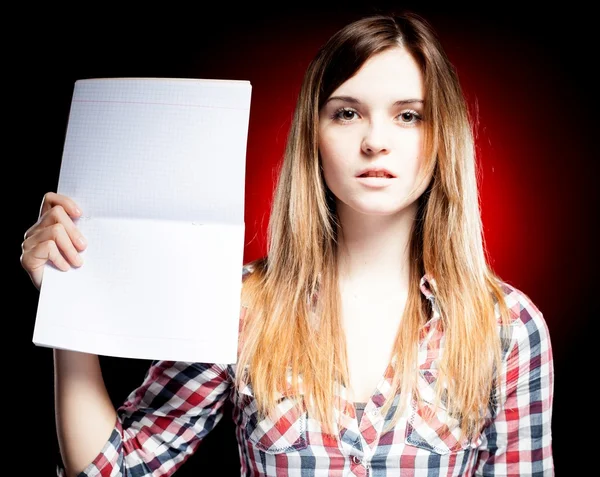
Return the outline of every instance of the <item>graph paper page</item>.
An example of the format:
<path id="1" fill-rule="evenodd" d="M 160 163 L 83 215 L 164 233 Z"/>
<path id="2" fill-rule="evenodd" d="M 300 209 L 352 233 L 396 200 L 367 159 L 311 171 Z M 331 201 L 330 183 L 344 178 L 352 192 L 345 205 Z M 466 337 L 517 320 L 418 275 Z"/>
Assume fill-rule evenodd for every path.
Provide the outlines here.
<path id="1" fill-rule="evenodd" d="M 251 91 L 249 81 L 142 78 L 81 79 L 75 83 L 57 190 L 77 201 L 84 214 L 76 223 L 90 244 L 82 254 L 84 266 L 63 273 L 51 265 L 46 265 L 32 341 L 37 345 L 122 357 L 227 363 L 236 361 L 243 253 L 245 161 Z"/>

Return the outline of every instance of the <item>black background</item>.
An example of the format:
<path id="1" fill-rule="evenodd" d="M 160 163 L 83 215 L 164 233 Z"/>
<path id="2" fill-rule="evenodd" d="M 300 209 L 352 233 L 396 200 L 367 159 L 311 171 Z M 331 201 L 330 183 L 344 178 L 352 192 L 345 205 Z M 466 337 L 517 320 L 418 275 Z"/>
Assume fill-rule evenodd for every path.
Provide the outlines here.
<path id="1" fill-rule="evenodd" d="M 15 32 L 4 45 L 5 120 L 9 125 L 5 155 L 5 209 L 10 211 L 7 321 L 17 327 L 16 352 L 11 351 L 5 361 L 4 408 L 9 417 L 8 438 L 13 443 L 4 455 L 16 469 L 6 475 L 54 475 L 59 456 L 54 425 L 52 351 L 31 344 L 38 295 L 18 261 L 24 231 L 35 222 L 43 193 L 56 189 L 65 130 L 73 84 L 78 78 L 120 76 L 184 77 L 246 77 L 252 80 L 254 97 L 261 98 L 262 114 L 279 114 L 279 121 L 285 122 L 303 70 L 318 45 L 343 24 L 361 14 L 406 6 L 426 15 L 448 41 L 459 38 L 455 45 L 474 45 L 483 37 L 497 54 L 505 41 L 523 45 L 522 65 L 527 51 L 543 52 L 549 61 L 536 75 L 560 77 L 560 84 L 544 99 L 562 137 L 548 136 L 548 141 L 558 141 L 579 151 L 575 157 L 552 158 L 564 161 L 560 167 L 579 177 L 577 185 L 531 183 L 531 193 L 558 194 L 550 200 L 563 203 L 559 218 L 550 209 L 538 212 L 554 219 L 555 231 L 546 235 L 529 230 L 518 233 L 536 234 L 540 244 L 560 238 L 560 256 L 573 256 L 568 294 L 563 295 L 561 313 L 545 312 L 555 349 L 556 386 L 553 425 L 555 463 L 558 475 L 588 475 L 585 461 L 593 462 L 594 443 L 588 430 L 593 427 L 597 398 L 589 389 L 596 367 L 587 358 L 592 342 L 589 326 L 597 316 L 597 289 L 593 263 L 597 266 L 595 224 L 598 214 L 596 195 L 597 161 L 596 105 L 597 81 L 594 71 L 598 52 L 591 12 L 572 3 L 554 8 L 527 9 L 521 4 L 504 4 L 491 8 L 453 5 L 440 8 L 401 3 L 366 2 L 352 7 L 345 4 L 254 9 L 226 5 L 189 9 L 172 4 L 154 11 L 145 5 L 143 11 L 100 4 L 88 4 L 84 10 L 32 9 L 4 19 L 6 24 L 14 22 Z M 239 463 L 232 425 L 226 417 L 176 475 L 181 477 L 203 475 L 238 476 Z M 101 357 L 106 383 L 116 406 L 141 381 L 149 361 Z M 550 295 L 561 292 L 565 279 L 560 272 L 543 278 L 550 289 L 533 297 L 543 310 L 551 307 Z M 281 74 L 281 82 L 289 84 L 288 93 L 275 93 L 268 103 L 269 91 L 261 91 L 266 75 Z M 510 101 L 510 84 L 519 87 L 518 71 L 500 71 L 507 86 L 498 93 L 498 101 Z M 248 58 L 243 47 L 254 42 L 261 45 L 261 57 Z M 470 60 L 470 50 L 455 46 L 453 52 L 464 64 Z M 294 71 L 276 69 L 284 58 Z M 518 103 L 511 111 L 514 117 L 525 114 Z M 12 331 L 5 331 L 6 344 L 12 344 Z M 292 59 L 280 56 L 289 45 Z M 475 69 L 490 67 L 483 63 L 469 66 Z M 280 136 L 275 147 L 278 153 L 283 144 Z M 529 126 L 537 127 L 534 113 Z M 27 458 L 9 457 L 10 451 Z M 559 257 L 548 253 L 548 262 Z M 271 68 L 260 71 L 267 61 Z"/>

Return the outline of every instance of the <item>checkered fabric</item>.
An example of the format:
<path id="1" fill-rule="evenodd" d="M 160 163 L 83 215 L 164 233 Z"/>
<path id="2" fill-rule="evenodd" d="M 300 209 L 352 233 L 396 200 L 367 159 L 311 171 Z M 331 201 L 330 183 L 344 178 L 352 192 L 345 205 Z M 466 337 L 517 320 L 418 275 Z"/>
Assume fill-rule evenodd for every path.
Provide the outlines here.
<path id="1" fill-rule="evenodd" d="M 202 440 L 222 418 L 224 401 L 231 400 L 241 460 L 240 476 L 334 477 L 341 476 L 554 476 L 551 434 L 551 420 L 554 380 L 553 359 L 547 326 L 541 313 L 526 295 L 514 287 L 503 284 L 507 302 L 514 317 L 510 329 L 503 337 L 504 349 L 501 385 L 496 398 L 496 407 L 490 409 L 486 426 L 473 441 L 461 440 L 459 422 L 450 419 L 443 408 L 435 408 L 430 404 L 437 375 L 437 363 L 444 348 L 444 333 L 435 303 L 435 281 L 425 276 L 420 283 L 422 292 L 433 305 L 432 317 L 422 330 L 419 348 L 419 402 L 414 401 L 392 430 L 384 432 L 384 426 L 394 411 L 394 406 L 386 416 L 380 410 L 390 391 L 393 362 L 388 365 L 359 422 L 352 402 L 346 400 L 347 390 L 339 385 L 340 406 L 335 409 L 339 430 L 335 437 L 323 433 L 318 422 L 299 406 L 302 395 L 282 395 L 273 414 L 266 418 L 259 418 L 251 384 L 237 390 L 233 385 L 237 367 L 230 365 L 159 361 L 153 362 L 143 382 L 118 409 L 118 420 L 110 437 L 98 455 L 79 476 L 131 477 L 172 475 L 198 447 Z"/>

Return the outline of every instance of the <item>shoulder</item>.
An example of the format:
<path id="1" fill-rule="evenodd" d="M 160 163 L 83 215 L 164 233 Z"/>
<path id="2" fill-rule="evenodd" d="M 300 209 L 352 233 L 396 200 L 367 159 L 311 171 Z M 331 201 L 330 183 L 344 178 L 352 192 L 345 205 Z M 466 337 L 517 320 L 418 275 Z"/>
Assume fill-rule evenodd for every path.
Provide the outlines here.
<path id="1" fill-rule="evenodd" d="M 506 282 L 502 281 L 500 286 L 504 294 L 504 300 L 509 311 L 511 324 L 517 326 L 526 326 L 531 322 L 539 322 L 544 320 L 542 311 L 526 293 L 515 286 Z"/>
<path id="2" fill-rule="evenodd" d="M 504 294 L 504 301 L 509 313 L 509 321 L 507 327 L 502 327 L 502 331 L 505 352 L 528 349 L 535 354 L 550 350 L 550 339 L 548 326 L 543 313 L 530 296 L 515 286 L 503 281 L 500 286 Z M 500 318 L 500 310 L 497 303 L 496 308 L 497 317 Z"/>

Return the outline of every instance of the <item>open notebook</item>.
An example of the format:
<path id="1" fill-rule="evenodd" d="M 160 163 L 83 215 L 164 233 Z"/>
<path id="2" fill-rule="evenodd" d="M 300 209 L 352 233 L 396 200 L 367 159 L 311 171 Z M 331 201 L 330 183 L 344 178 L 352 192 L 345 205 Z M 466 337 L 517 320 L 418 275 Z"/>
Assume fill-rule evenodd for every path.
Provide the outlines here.
<path id="1" fill-rule="evenodd" d="M 225 363 L 236 361 L 244 239 L 244 205 L 245 163 L 251 92 L 249 81 L 159 78 L 101 78 L 75 81 L 57 191 L 74 199 L 82 207 L 83 215 L 76 223 L 88 241 L 83 267 L 62 272 L 48 264 L 44 272 L 33 337 L 35 345 L 120 357 Z"/>

